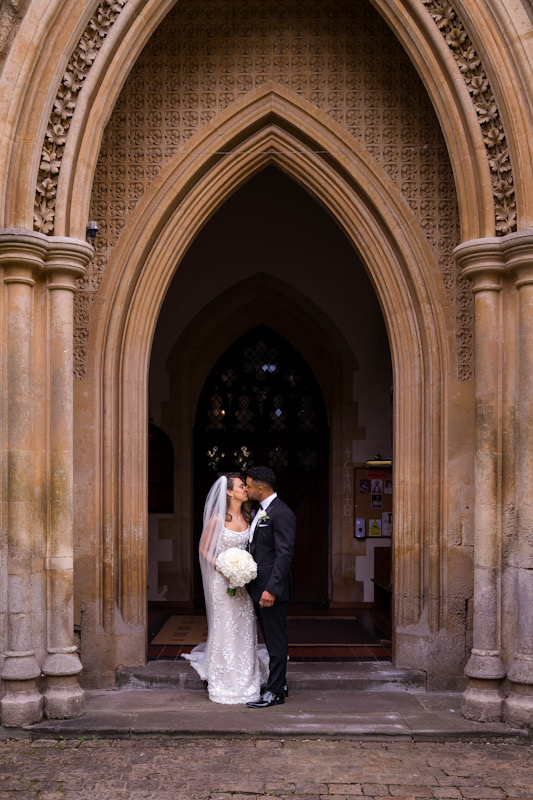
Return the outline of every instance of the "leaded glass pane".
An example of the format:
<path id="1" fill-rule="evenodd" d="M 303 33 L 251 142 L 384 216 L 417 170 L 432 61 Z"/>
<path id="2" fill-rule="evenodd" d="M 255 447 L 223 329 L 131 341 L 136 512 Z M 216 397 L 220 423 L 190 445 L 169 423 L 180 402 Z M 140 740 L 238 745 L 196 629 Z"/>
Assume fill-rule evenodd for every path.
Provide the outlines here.
<path id="1" fill-rule="evenodd" d="M 285 405 L 285 400 L 280 394 L 273 398 L 273 408 L 270 413 L 270 422 L 269 429 L 274 431 L 287 430 L 287 412 L 284 407 Z"/>
<path id="2" fill-rule="evenodd" d="M 246 446 L 247 445 L 242 445 L 239 449 L 234 452 L 235 468 L 241 472 L 246 472 L 253 464 L 253 451 Z"/>
<path id="3" fill-rule="evenodd" d="M 326 425 L 323 403 L 316 381 L 305 364 L 291 346 L 265 327 L 260 327 L 243 337 L 230 348 L 215 367 L 206 385 L 200 401 L 196 423 L 198 432 L 204 431 L 209 437 L 206 443 L 208 465 L 210 469 L 245 469 L 253 463 L 252 452 L 263 437 L 279 437 L 281 448 L 263 451 L 262 459 L 272 458 L 278 465 L 278 470 L 287 469 L 282 459 L 294 450 L 295 439 L 288 449 L 281 445 L 285 439 L 313 435 Z M 243 434 L 251 438 L 242 451 L 241 443 L 236 451 L 238 436 Z M 300 468 L 307 468 L 310 462 L 305 458 L 305 467 L 300 463 Z"/>
<path id="4" fill-rule="evenodd" d="M 211 398 L 210 407 L 207 414 L 209 422 L 208 428 L 212 430 L 225 430 L 225 415 L 226 413 L 222 406 L 223 401 L 221 396 L 218 394 L 214 394 Z"/>
<path id="5" fill-rule="evenodd" d="M 284 472 L 287 468 L 289 464 L 289 454 L 287 449 L 281 447 L 277 447 L 268 453 L 268 464 L 275 472 L 280 473 Z"/>
<path id="6" fill-rule="evenodd" d="M 222 462 L 225 457 L 225 452 L 217 445 L 213 445 L 213 447 L 207 450 L 206 457 L 207 455 L 207 464 L 209 468 L 216 471 L 220 470 L 222 466 Z"/>
<path id="7" fill-rule="evenodd" d="M 318 454 L 316 450 L 308 446 L 307 446 L 297 452 L 296 462 L 298 467 L 306 472 L 313 470 L 317 466 Z"/>
<path id="8" fill-rule="evenodd" d="M 315 429 L 315 420 L 316 414 L 313 408 L 313 398 L 309 395 L 303 395 L 300 404 L 300 408 L 297 414 L 300 429 L 310 431 Z"/>
<path id="9" fill-rule="evenodd" d="M 275 347 L 270 347 L 264 339 L 260 339 L 253 347 L 247 347 L 244 352 L 244 362 L 243 367 L 246 374 L 251 375 L 257 380 L 263 382 L 267 380 L 269 376 L 278 372 L 279 351 Z"/>
<path id="10" fill-rule="evenodd" d="M 235 425 L 235 429 L 241 431 L 249 431 L 253 429 L 253 425 L 252 422 L 254 417 L 254 413 L 250 407 L 251 399 L 247 394 L 244 394 L 239 397 L 238 404 L 238 408 L 235 413 L 236 424 Z"/>

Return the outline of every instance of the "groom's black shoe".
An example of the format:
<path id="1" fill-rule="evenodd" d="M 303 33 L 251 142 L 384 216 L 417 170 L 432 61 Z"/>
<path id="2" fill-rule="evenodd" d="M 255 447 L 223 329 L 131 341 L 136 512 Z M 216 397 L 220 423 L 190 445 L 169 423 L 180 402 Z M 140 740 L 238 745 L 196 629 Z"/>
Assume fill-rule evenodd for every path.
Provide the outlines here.
<path id="1" fill-rule="evenodd" d="M 285 703 L 285 695 L 283 689 L 278 695 L 270 691 L 265 692 L 258 701 L 252 702 L 248 702 L 247 706 L 251 708 L 264 708 L 281 704 Z"/>

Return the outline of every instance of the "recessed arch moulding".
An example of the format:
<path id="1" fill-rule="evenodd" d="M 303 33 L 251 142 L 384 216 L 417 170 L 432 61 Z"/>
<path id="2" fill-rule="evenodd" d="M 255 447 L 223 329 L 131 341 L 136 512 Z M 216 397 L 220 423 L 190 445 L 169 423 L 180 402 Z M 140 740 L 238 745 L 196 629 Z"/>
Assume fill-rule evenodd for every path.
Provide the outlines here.
<path id="1" fill-rule="evenodd" d="M 160 173 L 135 209 L 113 252 L 95 306 L 86 381 L 76 383 L 77 476 L 79 513 L 77 591 L 84 600 L 85 619 L 82 635 L 82 661 L 95 683 L 112 682 L 115 666 L 143 662 L 145 652 L 146 548 L 146 389 L 152 337 L 166 290 L 189 244 L 225 199 L 261 168 L 272 163 L 300 184 L 331 214 L 360 255 L 375 286 L 389 332 L 395 382 L 395 560 L 395 658 L 397 665 L 426 668 L 430 685 L 451 685 L 463 668 L 465 640 L 464 608 L 470 588 L 466 579 L 458 592 L 448 581 L 466 555 L 453 532 L 460 527 L 460 502 L 446 491 L 451 480 L 468 484 L 469 445 L 448 431 L 457 406 L 448 404 L 451 387 L 459 406 L 471 404 L 471 384 L 456 382 L 451 325 L 435 260 L 408 205 L 386 175 L 378 175 L 366 152 L 347 147 L 346 135 L 326 116 L 280 87 L 267 86 L 219 115 L 216 124 L 189 140 L 188 156 L 176 156 Z"/>

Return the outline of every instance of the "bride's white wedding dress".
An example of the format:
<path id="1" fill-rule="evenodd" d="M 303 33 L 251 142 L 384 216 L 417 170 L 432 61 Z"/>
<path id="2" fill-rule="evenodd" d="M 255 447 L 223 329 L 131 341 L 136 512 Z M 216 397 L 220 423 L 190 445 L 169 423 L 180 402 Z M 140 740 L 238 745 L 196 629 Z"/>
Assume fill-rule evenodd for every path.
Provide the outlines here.
<path id="1" fill-rule="evenodd" d="M 215 572 L 211 581 L 212 600 L 211 604 L 212 616 L 209 627 L 207 644 L 195 647 L 191 653 L 183 655 L 191 664 L 203 680 L 207 681 L 210 701 L 225 704 L 239 704 L 257 700 L 260 695 L 260 686 L 266 682 L 268 674 L 268 654 L 265 647 L 257 645 L 256 619 L 252 601 L 245 587 L 237 588 L 234 596 L 227 595 L 228 582 L 220 573 Z M 246 549 L 249 537 L 249 528 L 241 532 L 234 531 L 224 527 L 222 533 L 219 552 L 232 548 Z"/>

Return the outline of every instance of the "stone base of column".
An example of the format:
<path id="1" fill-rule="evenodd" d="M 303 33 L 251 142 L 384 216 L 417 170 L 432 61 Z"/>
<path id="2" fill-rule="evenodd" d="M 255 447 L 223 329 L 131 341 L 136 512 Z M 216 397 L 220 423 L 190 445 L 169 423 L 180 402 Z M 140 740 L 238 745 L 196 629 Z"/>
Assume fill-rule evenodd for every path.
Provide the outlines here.
<path id="1" fill-rule="evenodd" d="M 5 692 L 0 703 L 0 716 L 1 724 L 5 727 L 21 727 L 41 721 L 43 716 L 43 698 L 36 686 L 35 680 L 13 681 L 4 682 Z"/>
<path id="2" fill-rule="evenodd" d="M 515 656 L 508 675 L 512 688 L 504 704 L 504 719 L 507 724 L 517 727 L 533 729 L 533 655 L 519 653 Z"/>
<path id="3" fill-rule="evenodd" d="M 525 728 L 533 730 L 533 686 L 523 686 L 515 683 L 511 692 L 505 700 L 503 708 L 503 720 L 510 726 L 518 728 Z"/>
<path id="4" fill-rule="evenodd" d="M 84 714 L 85 708 L 85 691 L 80 687 L 76 676 L 66 676 L 62 677 L 48 677 L 47 686 L 44 696 L 44 714 L 46 718 L 53 719 L 68 719 L 80 717 Z"/>
<path id="5" fill-rule="evenodd" d="M 46 717 L 52 719 L 68 719 L 82 716 L 85 709 L 85 692 L 79 685 L 77 676 L 83 669 L 77 653 L 55 653 L 48 656 L 43 664 L 42 671 L 47 677 L 46 688 L 44 692 L 44 712 Z"/>
<path id="6" fill-rule="evenodd" d="M 1 724 L 6 727 L 18 727 L 39 722 L 43 715 L 43 698 L 37 687 L 37 678 L 42 674 L 32 651 L 25 652 L 11 652 L 6 654 L 1 677 L 4 682 L 4 694 L 0 702 L 0 716 Z"/>
<path id="7" fill-rule="evenodd" d="M 474 678 L 470 678 L 468 687 L 463 693 L 461 701 L 461 709 L 463 716 L 467 719 L 483 722 L 496 722 L 501 721 L 502 717 L 503 704 L 505 699 L 505 695 L 502 688 L 501 680 L 486 680 Z"/>

